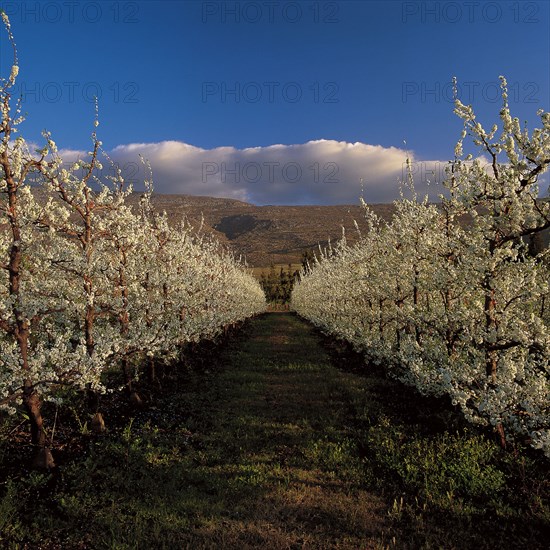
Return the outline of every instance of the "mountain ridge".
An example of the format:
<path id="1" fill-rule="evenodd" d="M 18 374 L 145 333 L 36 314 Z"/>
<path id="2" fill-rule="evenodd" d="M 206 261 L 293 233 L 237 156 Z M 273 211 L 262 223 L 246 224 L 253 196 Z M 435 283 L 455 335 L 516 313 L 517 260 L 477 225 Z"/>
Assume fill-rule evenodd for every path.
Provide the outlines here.
<path id="1" fill-rule="evenodd" d="M 259 268 L 274 265 L 300 263 L 303 253 L 323 247 L 340 239 L 344 230 L 348 244 L 353 244 L 359 239 L 360 234 L 369 231 L 361 204 L 351 205 L 256 205 L 235 199 L 188 195 L 152 194 L 152 202 L 158 211 L 166 211 L 172 223 L 184 217 L 195 227 L 212 234 L 222 243 L 230 247 L 236 254 L 245 258 L 249 266 Z M 369 204 L 369 208 L 382 219 L 389 221 L 395 210 L 394 203 Z M 550 229 L 541 234 L 542 246 L 550 246 Z M 472 219 L 466 215 L 461 223 L 468 225 Z M 136 193 L 132 200 L 139 200 L 140 194 Z"/>
<path id="2" fill-rule="evenodd" d="M 185 217 L 196 229 L 202 225 L 202 230 L 211 233 L 224 244 L 230 246 L 237 255 L 243 256 L 250 267 L 266 267 L 272 264 L 300 263 L 303 252 L 325 246 L 341 238 L 343 227 L 349 243 L 357 241 L 359 237 L 357 230 L 366 231 L 367 227 L 361 205 L 296 205 L 292 206 L 270 205 L 259 206 L 235 199 L 184 195 L 152 194 L 152 203 L 158 211 L 166 211 L 169 219 L 174 222 Z M 393 211 L 393 204 L 370 205 L 380 217 L 388 219 Z M 138 201 L 140 194 L 136 194 L 133 200 Z"/>

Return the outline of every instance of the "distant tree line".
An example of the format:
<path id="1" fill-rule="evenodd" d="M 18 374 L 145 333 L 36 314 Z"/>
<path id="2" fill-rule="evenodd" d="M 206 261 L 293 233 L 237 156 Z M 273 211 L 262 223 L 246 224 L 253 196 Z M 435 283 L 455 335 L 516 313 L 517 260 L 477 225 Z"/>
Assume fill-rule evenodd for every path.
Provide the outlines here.
<path id="1" fill-rule="evenodd" d="M 260 277 L 260 284 L 266 296 L 266 300 L 271 303 L 284 304 L 289 304 L 291 295 L 296 280 L 300 279 L 300 269 L 293 269 L 292 263 L 287 265 L 286 269 L 281 266 L 278 271 L 272 263 L 268 273 L 262 273 Z M 315 260 L 314 252 L 307 251 L 302 254 L 301 261 L 302 268 L 307 272 L 313 264 Z"/>
<path id="2" fill-rule="evenodd" d="M 293 271 L 290 263 L 286 269 L 282 267 L 277 271 L 272 264 L 268 273 L 262 273 L 260 279 L 260 284 L 266 296 L 267 302 L 283 304 L 289 303 L 291 294 L 298 271 Z"/>

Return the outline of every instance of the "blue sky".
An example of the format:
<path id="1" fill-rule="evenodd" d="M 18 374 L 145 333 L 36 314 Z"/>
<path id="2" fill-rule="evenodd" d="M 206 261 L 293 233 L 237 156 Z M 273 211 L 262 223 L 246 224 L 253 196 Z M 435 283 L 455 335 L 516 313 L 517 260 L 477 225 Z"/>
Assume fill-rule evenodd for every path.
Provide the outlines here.
<path id="1" fill-rule="evenodd" d="M 450 80 L 457 76 L 463 102 L 473 104 L 480 121 L 489 125 L 499 120 L 498 76 L 507 76 L 513 113 L 532 127 L 537 123 L 536 110 L 550 108 L 550 2 L 300 1 L 86 1 L 0 2 L 10 17 L 18 48 L 20 71 L 17 92 L 23 95 L 27 119 L 20 131 L 29 140 L 40 143 L 40 130 L 47 128 L 69 159 L 88 150 L 94 115 L 93 95 L 99 95 L 100 125 L 98 132 L 105 148 L 137 187 L 143 175 L 137 159 L 140 152 L 152 161 L 157 191 L 236 197 L 260 204 L 356 203 L 363 177 L 365 198 L 375 203 L 396 198 L 404 156 L 412 155 L 420 181 L 432 167 L 436 173 L 452 155 L 462 124 L 453 113 Z M 0 73 L 7 76 L 11 64 L 4 33 L 0 43 Z"/>

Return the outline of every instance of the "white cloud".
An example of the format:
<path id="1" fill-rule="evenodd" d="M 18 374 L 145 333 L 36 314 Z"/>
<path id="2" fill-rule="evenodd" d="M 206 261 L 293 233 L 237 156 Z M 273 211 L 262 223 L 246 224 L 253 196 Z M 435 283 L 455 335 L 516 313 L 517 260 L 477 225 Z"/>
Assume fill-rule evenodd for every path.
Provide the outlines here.
<path id="1" fill-rule="evenodd" d="M 363 179 L 363 196 L 368 203 L 388 202 L 398 197 L 400 180 L 404 179 L 404 170 L 407 153 L 404 149 L 359 143 L 352 143 L 321 139 L 301 144 L 285 145 L 281 144 L 241 149 L 226 147 L 204 149 L 177 141 L 166 141 L 155 143 L 135 143 L 118 146 L 107 152 L 127 180 L 133 182 L 136 190 L 143 189 L 142 182 L 147 176 L 138 155 L 149 160 L 152 167 L 156 193 L 176 193 L 234 198 L 258 204 L 356 204 L 361 194 L 361 179 Z M 426 180 L 441 181 L 444 176 L 445 161 L 417 161 L 410 152 L 417 190 L 422 193 L 431 189 L 430 195 L 434 200 L 440 191 L 440 186 L 426 187 Z M 64 150 L 61 156 L 69 161 L 82 156 L 82 152 Z M 109 171 L 108 163 L 103 161 L 105 172 Z"/>

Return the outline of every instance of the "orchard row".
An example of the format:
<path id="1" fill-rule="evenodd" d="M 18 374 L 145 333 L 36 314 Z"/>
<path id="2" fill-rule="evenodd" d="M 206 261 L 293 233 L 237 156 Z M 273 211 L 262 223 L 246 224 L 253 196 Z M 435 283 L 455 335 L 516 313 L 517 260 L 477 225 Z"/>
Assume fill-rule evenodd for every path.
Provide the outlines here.
<path id="1" fill-rule="evenodd" d="M 145 182 L 148 190 L 135 205 L 131 187 L 126 187 L 119 168 L 106 180 L 100 176 L 104 154 L 96 134 L 92 134 L 93 147 L 85 161 L 77 161 L 67 169 L 50 134 L 44 133 L 44 147 L 34 152 L 17 132 L 22 121 L 19 104 L 13 105 L 11 95 L 19 70 L 14 46 L 14 61 L 10 76 L 0 82 L 0 407 L 13 413 L 22 405 L 30 419 L 33 444 L 45 453 L 47 441 L 42 410 L 43 400 L 56 400 L 70 388 L 96 395 L 114 388 L 105 387 L 105 370 L 122 368 L 124 384 L 131 395 L 135 366 L 176 360 L 183 346 L 205 339 L 213 339 L 227 327 L 265 309 L 265 297 L 257 281 L 246 270 L 244 266 L 214 240 L 192 229 L 184 220 L 171 224 L 165 214 L 154 212 L 151 196 L 152 180 Z M 9 19 L 1 14 L 12 43 Z"/>
<path id="2" fill-rule="evenodd" d="M 540 111 L 542 126 L 530 134 L 510 115 L 506 83 L 502 78 L 501 132 L 496 125 L 488 132 L 476 121 L 473 109 L 456 100 L 455 113 L 463 120 L 464 128 L 444 183 L 447 191 L 436 206 L 415 195 L 411 172 L 406 184 L 413 190 L 412 199 L 397 200 L 392 220 L 383 221 L 364 205 L 370 229 L 355 246 L 347 246 L 344 239 L 335 249 L 327 251 L 310 269 L 305 269 L 292 294 L 293 308 L 324 330 L 352 343 L 369 361 L 386 366 L 393 375 L 427 395 L 448 395 L 471 422 L 495 426 L 503 445 L 515 433 L 550 457 L 550 255 L 541 236 L 550 226 L 550 201 L 539 197 L 538 178 L 550 165 L 550 113 Z M 463 154 L 467 135 L 481 154 L 476 158 Z"/>

